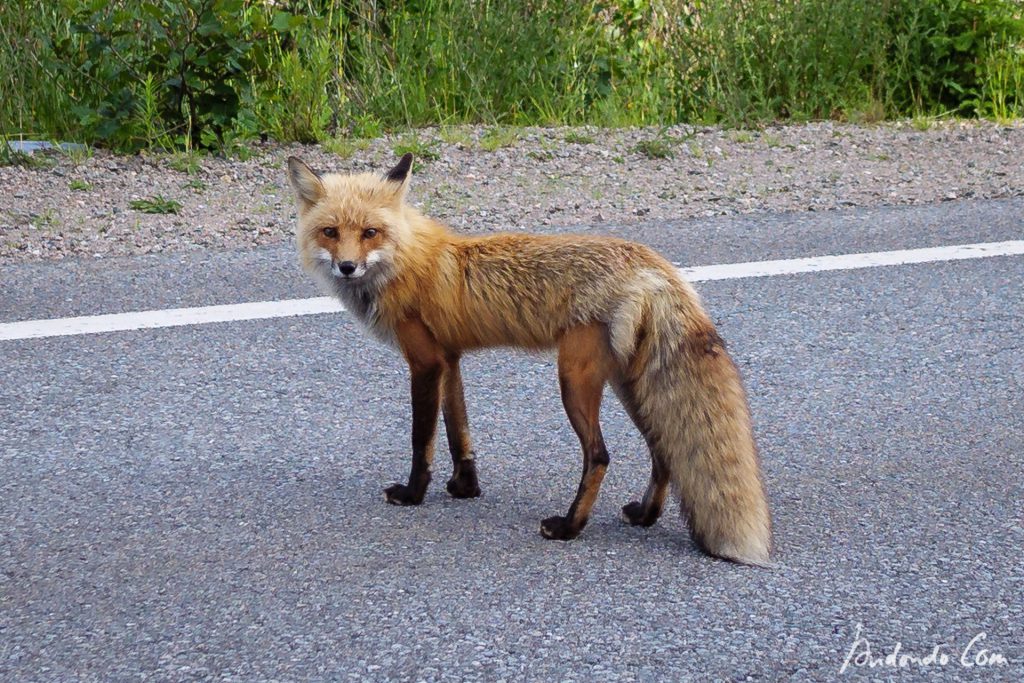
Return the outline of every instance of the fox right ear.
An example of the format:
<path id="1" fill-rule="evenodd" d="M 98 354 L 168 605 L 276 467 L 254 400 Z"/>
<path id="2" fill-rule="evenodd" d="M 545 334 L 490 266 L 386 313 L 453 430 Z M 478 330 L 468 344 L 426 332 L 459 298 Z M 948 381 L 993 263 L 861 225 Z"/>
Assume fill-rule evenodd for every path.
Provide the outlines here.
<path id="1" fill-rule="evenodd" d="M 307 164 L 297 157 L 288 157 L 288 174 L 290 183 L 295 192 L 300 211 L 304 211 L 312 207 L 324 196 L 325 192 L 321 177 L 312 170 Z"/>
<path id="2" fill-rule="evenodd" d="M 385 181 L 396 182 L 404 184 L 408 178 L 411 170 L 413 159 L 412 153 L 405 153 L 401 158 L 397 165 L 387 172 L 384 177 Z"/>

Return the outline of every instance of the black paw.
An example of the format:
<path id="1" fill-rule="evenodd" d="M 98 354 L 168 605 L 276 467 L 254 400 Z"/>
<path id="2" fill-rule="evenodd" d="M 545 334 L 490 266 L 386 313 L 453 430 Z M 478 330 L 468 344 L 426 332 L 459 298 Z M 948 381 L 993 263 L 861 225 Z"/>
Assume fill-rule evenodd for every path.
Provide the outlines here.
<path id="1" fill-rule="evenodd" d="M 645 509 L 641 502 L 635 501 L 624 506 L 621 511 L 621 518 L 627 523 L 636 526 L 650 527 L 657 521 L 657 515 Z"/>
<path id="2" fill-rule="evenodd" d="M 394 484 L 384 490 L 385 499 L 389 503 L 395 505 L 417 505 L 423 502 L 424 492 L 416 492 L 406 485 L 400 484 Z"/>
<path id="3" fill-rule="evenodd" d="M 475 471 L 462 471 L 450 479 L 446 484 L 446 488 L 450 495 L 456 498 L 473 498 L 481 496 L 481 492 Z"/>
<path id="4" fill-rule="evenodd" d="M 540 530 L 542 535 L 546 538 L 554 540 L 570 540 L 577 537 L 581 530 L 574 528 L 566 517 L 559 516 L 555 516 L 542 520 Z"/>

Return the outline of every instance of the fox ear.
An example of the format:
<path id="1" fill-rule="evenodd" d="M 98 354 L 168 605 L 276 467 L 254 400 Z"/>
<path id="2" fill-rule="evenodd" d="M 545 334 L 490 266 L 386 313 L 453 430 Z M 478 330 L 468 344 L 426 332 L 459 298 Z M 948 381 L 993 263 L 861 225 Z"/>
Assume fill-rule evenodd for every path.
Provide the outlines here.
<path id="1" fill-rule="evenodd" d="M 321 177 L 312 170 L 307 164 L 297 157 L 288 157 L 288 175 L 290 183 L 295 192 L 300 211 L 308 210 L 324 196 L 325 192 Z"/>
<path id="2" fill-rule="evenodd" d="M 406 183 L 409 177 L 413 161 L 413 157 L 412 153 L 406 153 L 401 158 L 397 165 L 385 174 L 384 180 L 391 182 Z"/>
<path id="3" fill-rule="evenodd" d="M 406 153 L 401 158 L 397 165 L 387 172 L 382 178 L 385 182 L 386 191 L 392 195 L 392 199 L 398 204 L 401 203 L 408 188 L 413 158 L 412 153 Z"/>

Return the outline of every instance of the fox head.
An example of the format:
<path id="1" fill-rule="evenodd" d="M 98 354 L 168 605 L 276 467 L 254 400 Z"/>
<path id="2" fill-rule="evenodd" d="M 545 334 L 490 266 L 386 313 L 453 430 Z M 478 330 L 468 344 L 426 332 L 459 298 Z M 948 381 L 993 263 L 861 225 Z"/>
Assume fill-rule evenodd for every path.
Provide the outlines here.
<path id="1" fill-rule="evenodd" d="M 342 292 L 349 289 L 365 289 L 384 284 L 394 272 L 396 251 L 407 237 L 408 227 L 403 214 L 403 202 L 408 187 L 413 156 L 407 152 L 396 166 L 381 177 L 371 174 L 349 175 L 319 175 L 297 157 L 288 158 L 289 181 L 295 193 L 298 211 L 297 246 L 303 268 L 318 279 L 332 292 Z"/>

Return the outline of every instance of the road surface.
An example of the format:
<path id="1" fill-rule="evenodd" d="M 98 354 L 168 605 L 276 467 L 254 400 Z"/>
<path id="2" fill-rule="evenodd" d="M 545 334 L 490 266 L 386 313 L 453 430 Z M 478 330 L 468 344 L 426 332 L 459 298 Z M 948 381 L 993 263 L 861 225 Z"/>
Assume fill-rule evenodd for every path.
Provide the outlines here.
<path id="1" fill-rule="evenodd" d="M 553 357 L 502 351 L 478 353 L 465 360 L 464 377 L 484 496 L 473 501 L 451 500 L 444 491 L 447 451 L 440 443 L 434 485 L 420 508 L 388 507 L 380 491 L 407 474 L 409 415 L 405 368 L 393 352 L 365 339 L 344 312 L 0 342 L 0 681 L 126 680 L 617 681 L 894 679 L 1020 681 L 1024 674 L 1024 256 L 1008 256 L 701 282 L 697 287 L 745 375 L 775 526 L 775 569 L 753 569 L 707 558 L 693 547 L 673 502 L 655 527 L 637 530 L 619 522 L 618 507 L 642 494 L 649 467 L 642 441 L 613 399 L 607 399 L 602 420 L 612 462 L 589 525 L 579 540 L 548 542 L 537 533 L 541 518 L 564 513 L 579 480 L 578 444 L 560 408 Z M 287 245 L 248 252 L 202 252 L 86 262 L 8 265 L 0 269 L 0 323 L 318 296 Z M 1024 239 L 1024 200 L 1009 200 L 592 228 L 649 242 L 683 267 Z"/>

